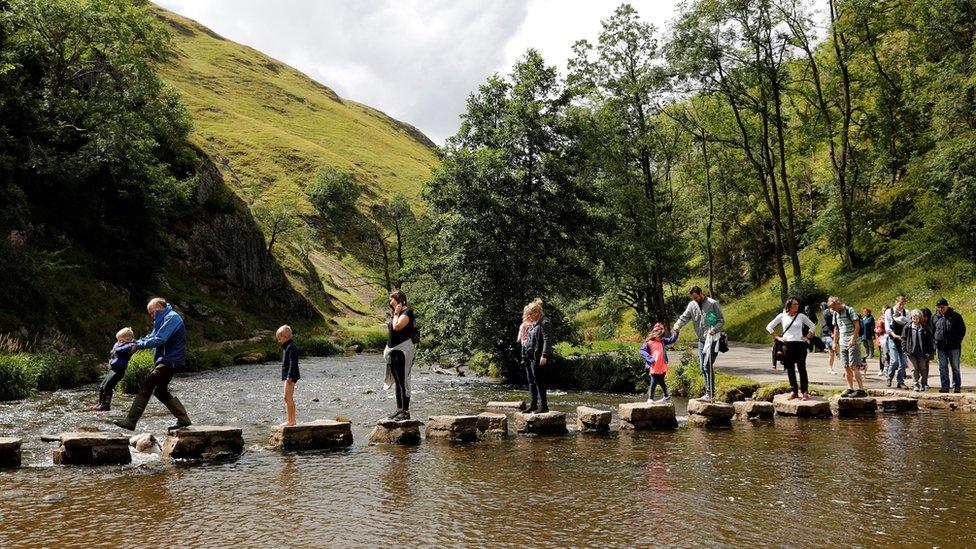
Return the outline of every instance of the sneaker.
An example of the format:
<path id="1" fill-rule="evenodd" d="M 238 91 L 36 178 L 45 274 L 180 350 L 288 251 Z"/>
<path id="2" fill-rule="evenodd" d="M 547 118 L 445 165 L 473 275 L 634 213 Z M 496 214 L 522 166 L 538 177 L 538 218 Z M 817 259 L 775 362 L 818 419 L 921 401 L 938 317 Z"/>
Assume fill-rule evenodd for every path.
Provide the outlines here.
<path id="1" fill-rule="evenodd" d="M 897 384 L 896 388 L 902 390 L 908 390 L 908 388 L 905 384 L 901 383 Z"/>
<path id="2" fill-rule="evenodd" d="M 671 401 L 671 397 L 670 396 L 666 396 L 661 399 L 662 402 L 669 402 Z"/>
<path id="3" fill-rule="evenodd" d="M 929 387 L 926 385 L 922 385 L 920 389 L 920 392 L 925 392 L 927 391 Z"/>
<path id="4" fill-rule="evenodd" d="M 528 414 L 535 413 L 538 409 L 537 404 L 532 404 L 529 408 L 524 411 L 524 413 Z"/>
<path id="5" fill-rule="evenodd" d="M 548 407 L 546 406 L 544 406 L 540 408 L 539 409 L 537 413 L 543 414 L 541 413 L 548 413 L 549 411 Z"/>
<path id="6" fill-rule="evenodd" d="M 912 391 L 917 392 L 920 390 L 920 386 L 918 384 L 914 384 L 911 389 Z"/>
<path id="7" fill-rule="evenodd" d="M 796 392 L 791 392 L 789 396 L 788 395 L 787 400 L 793 400 L 798 398 L 798 396 Z"/>
<path id="8" fill-rule="evenodd" d="M 398 409 L 393 413 L 387 416 L 387 419 L 394 420 L 401 414 L 401 410 Z"/>
<path id="9" fill-rule="evenodd" d="M 835 370 L 831 369 L 829 369 L 827 373 L 831 375 L 837 375 L 837 372 Z"/>
<path id="10" fill-rule="evenodd" d="M 853 389 L 848 389 L 844 391 L 840 394 L 841 399 L 842 398 L 848 398 L 852 397 L 855 392 Z"/>
<path id="11" fill-rule="evenodd" d="M 803 393 L 801 399 L 801 400 L 805 401 L 809 401 L 810 400 L 810 396 L 809 393 Z"/>
<path id="12" fill-rule="evenodd" d="M 646 402 L 649 403 L 651 403 L 655 402 L 654 399 L 650 398 L 648 398 Z"/>
<path id="13" fill-rule="evenodd" d="M 852 395 L 853 397 L 858 398 L 864 398 L 868 396 L 867 392 L 862 389 L 858 389 L 860 390 L 856 390 L 854 395 Z"/>
<path id="14" fill-rule="evenodd" d="M 699 400 L 706 401 L 711 401 L 712 399 L 711 395 L 709 393 L 705 393 L 702 397 L 699 398 Z"/>
<path id="15" fill-rule="evenodd" d="M 410 420 L 411 418 L 409 411 L 405 410 L 404 410 L 401 415 L 399 420 L 402 421 Z"/>
<path id="16" fill-rule="evenodd" d="M 876 377 L 883 377 L 885 374 L 884 370 L 879 370 L 876 375 Z"/>
<path id="17" fill-rule="evenodd" d="M 889 389 L 892 385 L 892 379 L 888 379 L 887 382 L 887 387 L 889 387 Z"/>
<path id="18" fill-rule="evenodd" d="M 940 388 L 939 391 L 939 393 L 948 393 L 950 392 L 948 388 Z"/>
<path id="19" fill-rule="evenodd" d="M 962 388 L 958 387 L 953 390 L 954 393 L 961 393 L 961 389 Z"/>

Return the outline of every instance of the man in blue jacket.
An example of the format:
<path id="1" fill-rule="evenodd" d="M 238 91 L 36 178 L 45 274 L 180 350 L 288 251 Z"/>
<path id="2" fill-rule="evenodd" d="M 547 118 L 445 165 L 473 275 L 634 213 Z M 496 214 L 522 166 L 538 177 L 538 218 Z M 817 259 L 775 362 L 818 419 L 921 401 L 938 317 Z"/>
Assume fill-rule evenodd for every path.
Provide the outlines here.
<path id="1" fill-rule="evenodd" d="M 149 301 L 146 309 L 153 320 L 152 332 L 135 342 L 137 349 L 153 349 L 154 367 L 141 385 L 139 393 L 134 399 L 126 418 L 115 422 L 120 428 L 134 430 L 153 393 L 177 419 L 177 423 L 168 429 L 172 430 L 192 425 L 187 413 L 180 400 L 169 392 L 168 385 L 177 369 L 183 367 L 186 361 L 186 335 L 183 319 L 164 299 L 156 297 Z"/>

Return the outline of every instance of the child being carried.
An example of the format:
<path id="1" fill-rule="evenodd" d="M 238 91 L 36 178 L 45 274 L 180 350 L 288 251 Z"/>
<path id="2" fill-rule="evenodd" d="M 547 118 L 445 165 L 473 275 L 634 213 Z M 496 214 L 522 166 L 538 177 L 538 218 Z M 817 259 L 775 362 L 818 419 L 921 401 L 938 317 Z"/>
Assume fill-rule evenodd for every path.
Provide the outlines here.
<path id="1" fill-rule="evenodd" d="M 127 327 L 118 331 L 116 335 L 117 340 L 110 352 L 109 369 L 99 388 L 99 402 L 97 406 L 91 407 L 88 411 L 103 412 L 110 411 L 112 398 L 115 387 L 124 376 L 129 362 L 132 356 L 136 351 L 135 337 L 132 328 Z"/>

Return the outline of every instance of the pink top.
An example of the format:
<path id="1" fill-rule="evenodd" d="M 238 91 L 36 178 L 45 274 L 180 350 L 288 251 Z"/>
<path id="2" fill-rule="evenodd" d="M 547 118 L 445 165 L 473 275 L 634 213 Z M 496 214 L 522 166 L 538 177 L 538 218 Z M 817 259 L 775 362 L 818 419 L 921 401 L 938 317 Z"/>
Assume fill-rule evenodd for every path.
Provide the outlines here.
<path id="1" fill-rule="evenodd" d="M 525 321 L 520 325 L 519 330 L 517 336 L 517 342 L 523 343 L 527 337 L 527 333 L 528 329 L 532 324 L 532 323 Z"/>
<path id="2" fill-rule="evenodd" d="M 652 374 L 663 374 L 667 372 L 667 363 L 665 357 L 664 346 L 661 340 L 651 340 L 647 342 L 648 353 L 651 355 L 651 363 L 650 370 Z"/>

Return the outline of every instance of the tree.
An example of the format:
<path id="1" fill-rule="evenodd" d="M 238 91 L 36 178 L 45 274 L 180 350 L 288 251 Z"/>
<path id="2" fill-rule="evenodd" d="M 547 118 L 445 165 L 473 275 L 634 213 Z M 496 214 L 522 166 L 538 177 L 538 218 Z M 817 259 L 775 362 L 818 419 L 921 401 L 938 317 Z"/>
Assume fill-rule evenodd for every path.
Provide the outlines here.
<path id="1" fill-rule="evenodd" d="M 361 188 L 352 176 L 331 166 L 323 166 L 316 173 L 312 182 L 306 187 L 306 193 L 309 201 L 326 221 L 337 226 L 350 219 L 356 210 L 356 203 L 361 193 Z"/>
<path id="2" fill-rule="evenodd" d="M 304 217 L 312 214 L 312 209 L 304 199 L 299 188 L 293 181 L 280 181 L 263 191 L 260 199 L 254 203 L 253 211 L 256 218 L 262 226 L 268 239 L 267 250 L 271 253 L 277 241 L 298 231 L 306 225 Z"/>

